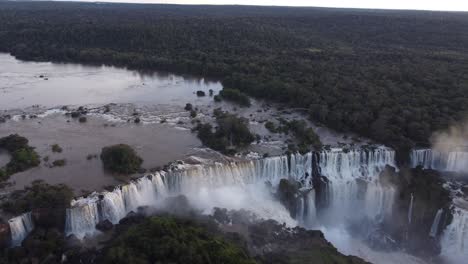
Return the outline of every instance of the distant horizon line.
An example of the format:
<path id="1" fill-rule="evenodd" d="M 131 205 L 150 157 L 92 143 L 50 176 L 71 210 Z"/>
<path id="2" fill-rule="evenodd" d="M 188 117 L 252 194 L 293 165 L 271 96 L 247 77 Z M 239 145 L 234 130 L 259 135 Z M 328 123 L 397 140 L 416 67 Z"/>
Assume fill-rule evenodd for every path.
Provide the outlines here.
<path id="1" fill-rule="evenodd" d="M 366 10 L 387 11 L 409 11 L 432 12 L 439 12 L 462 13 L 468 13 L 468 10 L 464 10 L 424 9 L 391 8 L 367 7 L 352 7 L 330 6 L 322 6 L 286 5 L 273 5 L 251 4 L 222 4 L 198 3 L 200 4 L 194 3 L 189 4 L 187 3 L 157 3 L 141 1 L 137 1 L 133 2 L 125 0 L 123 1 L 119 1 L 111 0 L 107 1 L 81 0 L 0 0 L 1 3 L 2 1 L 9 2 L 67 2 L 84 3 L 107 4 L 127 4 L 156 5 L 166 5 L 189 6 L 227 6 L 225 7 L 234 6 L 257 7 L 299 8 L 313 8 L 336 9 Z"/>

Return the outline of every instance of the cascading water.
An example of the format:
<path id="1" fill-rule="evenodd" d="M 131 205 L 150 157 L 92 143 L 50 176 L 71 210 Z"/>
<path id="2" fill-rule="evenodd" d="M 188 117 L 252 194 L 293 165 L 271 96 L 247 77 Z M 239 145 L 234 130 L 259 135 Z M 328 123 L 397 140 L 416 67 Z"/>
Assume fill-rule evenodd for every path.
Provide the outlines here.
<path id="1" fill-rule="evenodd" d="M 138 207 L 155 205 L 158 197 L 167 195 L 167 188 L 164 182 L 165 173 L 161 172 L 149 176 L 143 177 L 126 185 L 117 187 L 111 192 L 105 192 L 100 194 L 94 193 L 86 198 L 82 198 L 72 201 L 71 208 L 67 209 L 66 226 L 65 230 L 67 234 L 73 234 L 82 239 L 86 234 L 92 234 L 96 231 L 95 227 L 101 221 L 108 220 L 114 224 L 116 224 L 131 211 L 136 211 Z"/>
<path id="2" fill-rule="evenodd" d="M 468 258 L 468 210 L 459 207 L 455 207 L 453 213 L 453 219 L 450 225 L 448 225 L 441 236 L 441 255 L 448 260 L 453 263 L 465 263 Z"/>
<path id="3" fill-rule="evenodd" d="M 305 227 L 313 227 L 316 223 L 316 216 L 315 197 L 315 193 L 313 189 L 309 190 L 307 190 L 305 194 L 299 199 L 299 205 L 297 209 L 297 211 L 296 218 L 299 224 Z"/>
<path id="4" fill-rule="evenodd" d="M 414 197 L 413 193 L 411 193 L 410 203 L 408 209 L 409 207 L 408 212 L 408 224 L 411 224 L 412 220 L 413 211 Z"/>
<path id="5" fill-rule="evenodd" d="M 436 238 L 439 230 L 439 228 L 441 217 L 443 213 L 443 209 L 439 209 L 437 212 L 430 230 L 429 236 L 435 238 Z"/>
<path id="6" fill-rule="evenodd" d="M 311 187 L 311 183 L 310 178 L 312 175 L 312 153 L 308 153 L 304 155 L 291 155 L 290 162 L 290 176 L 295 180 L 302 183 L 304 187 L 310 188 Z"/>
<path id="7" fill-rule="evenodd" d="M 428 149 L 419 149 L 411 151 L 411 164 L 413 168 L 420 165 L 427 169 L 433 169 L 442 171 L 446 171 L 462 173 L 468 173 L 468 151 L 461 151 L 441 152 L 436 150 Z"/>
<path id="8" fill-rule="evenodd" d="M 346 151 L 339 149 L 332 149 L 328 151 L 324 151 L 320 153 L 319 165 L 323 176 L 327 177 L 330 182 L 328 190 L 328 195 L 330 203 L 328 210 L 326 212 L 327 222 L 349 218 L 353 216 L 359 217 L 363 215 L 373 219 L 381 219 L 392 210 L 395 191 L 393 187 L 382 184 L 379 179 L 379 173 L 384 169 L 386 165 L 395 166 L 395 154 L 393 150 L 383 147 L 367 150 L 362 149 Z"/>
<path id="9" fill-rule="evenodd" d="M 314 224 L 316 218 L 315 205 L 315 193 L 312 187 L 312 152 L 304 155 L 295 154 L 290 156 L 283 156 L 239 162 L 224 163 L 216 163 L 212 165 L 189 165 L 166 173 L 162 172 L 144 177 L 127 185 L 119 187 L 112 192 L 96 193 L 86 198 L 81 198 L 72 202 L 72 208 L 67 210 L 66 234 L 74 234 L 81 238 L 96 231 L 95 227 L 100 221 L 107 220 L 115 224 L 127 214 L 141 206 L 155 206 L 158 202 L 158 196 L 164 198 L 168 193 L 175 194 L 188 194 L 202 190 L 208 190 L 229 186 L 244 186 L 268 181 L 276 186 L 281 178 L 289 178 L 302 183 L 304 196 L 300 199 L 300 206 L 297 211 L 297 218 L 305 227 Z M 345 209 L 356 210 L 354 206 L 345 207 L 351 203 L 359 204 L 360 200 L 364 200 L 363 208 L 369 216 L 374 217 L 385 214 L 393 202 L 393 189 L 380 184 L 376 177 L 386 164 L 394 165 L 394 152 L 386 148 L 377 148 L 373 150 L 353 150 L 345 153 L 340 149 L 321 152 L 320 157 L 320 165 L 322 169 L 322 173 L 330 179 L 331 183 L 333 202 L 332 208 L 341 211 Z M 365 195 L 361 198 L 358 197 L 357 179 L 367 183 Z M 202 195 L 206 195 L 206 191 Z"/>
<path id="10" fill-rule="evenodd" d="M 95 193 L 86 198 L 82 198 L 72 201 L 72 208 L 67 210 L 66 234 L 75 234 L 79 239 L 88 234 L 92 234 L 96 231 L 95 227 L 100 221 L 107 220 L 115 224 L 127 214 L 141 206 L 155 206 L 169 194 L 183 194 L 187 195 L 197 192 L 193 199 L 199 199 L 205 189 L 209 191 L 230 186 L 240 186 L 244 188 L 248 185 L 262 183 L 268 181 L 274 185 L 278 184 L 281 178 L 289 178 L 300 181 L 310 186 L 305 175 L 311 175 L 312 167 L 312 153 L 304 155 L 296 154 L 290 156 L 292 165 L 288 166 L 288 156 L 282 156 L 263 159 L 225 163 L 215 163 L 211 165 L 190 165 L 182 166 L 178 169 L 167 172 L 161 172 L 146 176 L 128 184 L 117 188 L 111 192 Z M 315 215 L 315 207 L 312 194 L 307 196 L 307 206 L 303 209 L 308 217 Z"/>
<path id="11" fill-rule="evenodd" d="M 33 230 L 34 226 L 31 214 L 30 212 L 8 220 L 11 232 L 11 244 L 13 247 L 21 245 L 21 243 L 32 230 Z"/>
<path id="12" fill-rule="evenodd" d="M 380 147 L 373 149 L 366 149 L 345 151 L 341 149 L 334 149 L 313 154 L 282 156 L 234 162 L 196 165 L 181 165 L 168 172 L 160 172 L 146 176 L 108 192 L 94 193 L 85 198 L 73 200 L 71 208 L 67 210 L 66 233 L 75 235 L 80 238 L 96 232 L 96 226 L 100 221 L 107 220 L 116 224 L 131 211 L 135 211 L 142 206 L 151 206 L 156 207 L 169 195 L 185 194 L 195 204 L 202 204 L 207 209 L 215 206 L 236 209 L 244 208 L 253 211 L 262 217 L 275 219 L 293 225 L 298 224 L 310 228 L 319 226 L 315 204 L 316 193 L 313 187 L 312 178 L 315 166 L 319 166 L 318 171 L 329 180 L 329 189 L 330 203 L 327 210 L 341 222 L 351 215 L 359 215 L 360 210 L 369 218 L 380 221 L 392 208 L 394 197 L 394 191 L 392 187 L 380 182 L 378 175 L 386 165 L 395 166 L 394 153 L 391 149 Z M 297 224 L 290 217 L 288 211 L 274 199 L 264 183 L 269 182 L 275 187 L 283 177 L 302 183 L 301 194 L 296 217 Z M 318 162 L 313 163 L 315 154 Z"/>

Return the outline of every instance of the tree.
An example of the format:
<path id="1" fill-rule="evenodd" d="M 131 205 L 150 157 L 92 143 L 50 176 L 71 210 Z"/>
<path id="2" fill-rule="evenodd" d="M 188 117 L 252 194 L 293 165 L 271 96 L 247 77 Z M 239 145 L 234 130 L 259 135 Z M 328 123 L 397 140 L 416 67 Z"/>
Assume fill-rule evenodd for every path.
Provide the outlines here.
<path id="1" fill-rule="evenodd" d="M 130 174 L 138 172 L 143 161 L 143 159 L 138 156 L 133 148 L 128 145 L 124 144 L 118 144 L 112 146 L 104 147 L 101 152 L 100 156 L 103 163 L 105 169 L 109 171 L 114 173 L 125 174 Z"/>

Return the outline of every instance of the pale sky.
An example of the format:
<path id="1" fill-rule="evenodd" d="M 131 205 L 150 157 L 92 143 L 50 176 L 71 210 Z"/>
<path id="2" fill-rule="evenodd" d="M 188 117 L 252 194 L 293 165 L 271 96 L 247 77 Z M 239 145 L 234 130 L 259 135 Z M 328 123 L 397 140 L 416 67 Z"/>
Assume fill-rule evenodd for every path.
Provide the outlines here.
<path id="1" fill-rule="evenodd" d="M 185 4 L 216 4 L 220 5 L 227 4 L 254 5 L 267 5 L 290 6 L 306 6 L 329 7 L 340 7 L 363 8 L 396 9 L 436 10 L 453 11 L 468 11 L 468 0 L 82 0 L 80 1 L 97 2 L 116 2 L 151 3 Z"/>

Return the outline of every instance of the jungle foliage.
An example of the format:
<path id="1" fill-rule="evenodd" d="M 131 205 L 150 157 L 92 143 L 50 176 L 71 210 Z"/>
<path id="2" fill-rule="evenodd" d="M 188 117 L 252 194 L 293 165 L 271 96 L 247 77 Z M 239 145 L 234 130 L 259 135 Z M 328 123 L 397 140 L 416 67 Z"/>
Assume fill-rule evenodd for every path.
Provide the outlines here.
<path id="1" fill-rule="evenodd" d="M 208 123 L 202 124 L 198 124 L 195 128 L 198 134 L 197 135 L 204 145 L 227 154 L 233 154 L 237 148 L 245 147 L 251 144 L 255 140 L 255 136 L 250 132 L 247 119 L 225 112 L 215 108 L 214 113 L 217 125 L 215 129 L 213 129 L 212 125 Z"/>
<path id="2" fill-rule="evenodd" d="M 143 5 L 44 2 L 38 3 L 16 2 L 1 2 L 0 7 L 0 51 L 9 52 L 21 59 L 117 65 L 140 69 L 153 69 L 184 73 L 220 79 L 225 88 L 238 90 L 249 95 L 286 104 L 293 107 L 308 108 L 312 119 L 334 129 L 345 132 L 351 131 L 404 151 L 416 145 L 428 145 L 431 134 L 465 118 L 468 105 L 468 16 L 464 13 L 358 10 L 311 8 L 212 6 Z"/>
<path id="3" fill-rule="evenodd" d="M 56 185 L 51 185 L 39 180 L 37 180 L 32 182 L 30 186 L 26 186 L 23 190 L 19 190 L 12 193 L 10 198 L 0 206 L 2 209 L 8 212 L 16 215 L 30 211 L 34 209 L 41 209 L 68 208 L 74 195 L 72 189 L 67 186 L 62 184 Z"/>
<path id="4" fill-rule="evenodd" d="M 237 264 L 252 264 L 256 263 L 253 259 L 248 256 L 247 252 L 236 245 L 225 241 L 222 237 L 217 237 L 209 232 L 201 226 L 189 220 L 184 220 L 168 217 L 151 217 L 140 224 L 131 227 L 125 232 L 115 239 L 107 252 L 105 259 L 105 263 L 142 263 L 214 263 Z"/>

